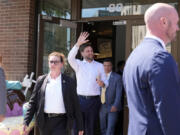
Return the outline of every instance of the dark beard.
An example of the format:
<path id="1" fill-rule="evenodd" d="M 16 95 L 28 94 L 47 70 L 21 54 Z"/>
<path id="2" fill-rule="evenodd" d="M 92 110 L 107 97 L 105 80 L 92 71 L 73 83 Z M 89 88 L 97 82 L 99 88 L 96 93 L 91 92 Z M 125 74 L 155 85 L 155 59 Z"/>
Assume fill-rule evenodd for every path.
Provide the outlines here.
<path id="1" fill-rule="evenodd" d="M 93 61 L 93 58 L 87 57 L 83 58 L 89 61 Z"/>

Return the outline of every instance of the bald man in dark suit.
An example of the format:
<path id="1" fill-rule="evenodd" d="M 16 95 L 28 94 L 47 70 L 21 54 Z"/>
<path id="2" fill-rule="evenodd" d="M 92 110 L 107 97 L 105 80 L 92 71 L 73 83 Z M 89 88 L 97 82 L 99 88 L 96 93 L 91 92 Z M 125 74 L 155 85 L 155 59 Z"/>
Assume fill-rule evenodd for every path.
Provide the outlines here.
<path id="1" fill-rule="evenodd" d="M 128 58 L 124 69 L 123 76 L 123 81 L 127 97 L 128 102 L 129 114 L 129 122 L 128 135 L 180 135 L 180 130 L 179 126 L 180 122 L 180 81 L 178 67 L 175 60 L 171 54 L 167 51 L 166 47 L 171 41 L 175 39 L 177 30 L 179 32 L 179 17 L 178 13 L 174 7 L 165 3 L 156 3 L 151 6 L 145 13 L 145 22 L 147 31 L 146 36 L 142 42 L 135 48 Z"/>

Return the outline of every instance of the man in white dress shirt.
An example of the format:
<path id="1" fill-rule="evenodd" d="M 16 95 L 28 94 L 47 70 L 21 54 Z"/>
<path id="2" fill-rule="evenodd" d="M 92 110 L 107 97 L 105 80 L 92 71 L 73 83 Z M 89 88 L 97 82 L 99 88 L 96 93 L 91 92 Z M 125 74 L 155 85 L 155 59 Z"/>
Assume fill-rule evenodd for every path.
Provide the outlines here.
<path id="1" fill-rule="evenodd" d="M 93 50 L 90 44 L 86 43 L 88 42 L 87 37 L 90 35 L 86 32 L 82 32 L 77 42 L 69 53 L 68 57 L 68 61 L 69 63 L 76 73 L 77 85 L 77 92 L 79 99 L 81 111 L 83 115 L 84 126 L 84 130 L 86 135 L 94 135 L 94 130 L 97 125 L 99 111 L 101 103 L 100 100 L 100 87 L 104 87 L 108 85 L 108 83 L 106 79 L 106 77 L 103 66 L 102 64 L 94 60 L 94 55 Z M 83 57 L 83 61 L 79 60 L 75 58 L 77 54 L 79 49 L 80 49 L 81 54 Z M 78 133 L 75 129 L 75 135 Z"/>

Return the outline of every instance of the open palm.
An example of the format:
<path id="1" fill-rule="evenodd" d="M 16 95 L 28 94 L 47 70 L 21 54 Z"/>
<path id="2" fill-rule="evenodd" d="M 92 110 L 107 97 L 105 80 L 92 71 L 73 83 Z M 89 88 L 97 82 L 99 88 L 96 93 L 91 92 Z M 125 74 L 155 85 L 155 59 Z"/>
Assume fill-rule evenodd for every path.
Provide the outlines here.
<path id="1" fill-rule="evenodd" d="M 77 43 L 80 47 L 81 45 L 86 43 L 90 40 L 87 40 L 87 38 L 89 35 L 89 33 L 87 32 L 82 32 L 79 37 Z"/>

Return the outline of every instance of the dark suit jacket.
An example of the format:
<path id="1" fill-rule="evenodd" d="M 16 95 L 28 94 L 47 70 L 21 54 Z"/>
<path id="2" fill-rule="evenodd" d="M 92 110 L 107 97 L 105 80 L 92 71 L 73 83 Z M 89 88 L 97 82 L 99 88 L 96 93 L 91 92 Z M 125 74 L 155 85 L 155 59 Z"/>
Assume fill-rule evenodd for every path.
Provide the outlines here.
<path id="1" fill-rule="evenodd" d="M 119 112 L 122 108 L 121 102 L 122 92 L 122 80 L 121 76 L 114 72 L 112 72 L 109 78 L 109 84 L 107 88 L 106 89 L 106 95 L 105 100 L 106 98 L 106 104 L 108 107 L 108 111 L 110 111 L 112 106 L 115 106 L 118 110 Z"/>
<path id="2" fill-rule="evenodd" d="M 142 42 L 131 54 L 128 59 L 124 70 L 123 77 L 124 86 L 126 91 L 128 101 L 129 113 L 129 128 L 128 135 L 180 135 L 180 83 L 179 73 L 178 68 L 175 61 L 170 53 L 163 49 L 161 43 L 156 40 L 149 38 L 145 38 Z"/>
<path id="3" fill-rule="evenodd" d="M 5 115 L 6 111 L 6 100 L 7 94 L 6 96 L 7 92 L 6 89 L 5 76 L 4 71 L 0 66 L 0 115 Z"/>
<path id="4" fill-rule="evenodd" d="M 76 119 L 79 131 L 80 130 L 84 129 L 83 128 L 82 116 L 80 110 L 78 99 L 76 92 L 76 88 L 75 83 L 71 78 L 62 74 L 62 89 L 65 108 L 67 114 L 68 120 L 67 124 L 68 122 L 67 128 L 72 128 L 73 120 Z M 45 95 L 45 91 L 48 80 L 47 74 L 43 76 L 40 76 L 38 79 L 29 102 L 29 109 L 28 109 L 24 119 L 24 124 L 29 125 L 30 122 L 35 114 L 38 127 L 43 128 L 44 124 L 44 113 Z"/>

